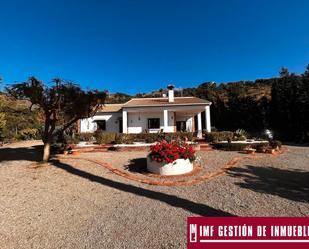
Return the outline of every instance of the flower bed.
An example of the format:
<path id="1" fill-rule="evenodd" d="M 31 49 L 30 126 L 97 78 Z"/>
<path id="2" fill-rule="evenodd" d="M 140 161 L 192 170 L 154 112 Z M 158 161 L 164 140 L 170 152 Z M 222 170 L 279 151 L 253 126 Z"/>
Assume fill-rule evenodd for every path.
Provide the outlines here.
<path id="1" fill-rule="evenodd" d="M 150 147 L 150 152 L 147 158 L 147 168 L 150 172 L 155 173 L 162 175 L 177 175 L 187 173 L 193 170 L 193 165 L 192 163 L 195 159 L 195 151 L 192 146 L 186 143 L 180 143 L 175 141 L 170 143 L 166 142 L 167 141 L 162 141 Z"/>

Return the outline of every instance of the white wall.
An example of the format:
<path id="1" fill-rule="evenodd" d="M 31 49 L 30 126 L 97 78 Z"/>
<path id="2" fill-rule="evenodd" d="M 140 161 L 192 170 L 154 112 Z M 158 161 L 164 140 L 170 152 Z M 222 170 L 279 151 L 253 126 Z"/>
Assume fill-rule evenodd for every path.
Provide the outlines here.
<path id="1" fill-rule="evenodd" d="M 128 112 L 128 133 L 139 133 L 143 132 L 147 129 L 148 131 L 148 118 L 160 118 L 160 129 L 152 130 L 148 132 L 157 132 L 164 129 L 164 116 L 163 111 L 157 111 L 145 112 Z M 96 131 L 97 127 L 95 120 L 106 120 L 106 132 L 119 132 L 119 119 L 122 118 L 122 112 L 118 112 L 116 113 L 106 113 L 98 114 L 91 118 L 81 120 L 81 124 L 80 129 L 82 133 L 91 132 Z M 192 131 L 193 127 L 193 122 L 192 117 L 188 117 L 187 115 L 182 115 L 181 112 L 176 112 L 176 121 L 186 121 L 186 131 Z M 174 132 L 174 111 L 168 111 L 168 123 L 167 132 Z"/>
<path id="2" fill-rule="evenodd" d="M 122 113 L 120 112 L 116 112 L 118 113 L 111 113 L 97 114 L 93 117 L 92 118 L 82 119 L 80 125 L 80 132 L 83 133 L 92 132 L 96 131 L 97 127 L 96 120 L 106 120 L 106 132 L 119 132 L 119 122 L 122 122 L 118 119 L 122 117 Z"/>
<path id="3" fill-rule="evenodd" d="M 97 124 L 93 122 L 93 118 L 88 118 L 86 119 L 81 119 L 80 122 L 80 132 L 82 133 L 93 132 L 97 129 L 96 125 Z"/>
<path id="4" fill-rule="evenodd" d="M 164 121 L 163 110 L 160 112 L 151 112 L 147 113 L 141 112 L 128 112 L 128 133 L 139 133 L 143 132 L 148 129 L 148 118 L 160 118 L 160 129 L 152 130 L 148 131 L 151 132 L 157 132 L 164 129 Z M 168 125 L 166 133 L 167 132 L 173 132 L 174 130 L 174 112 L 168 112 Z"/>

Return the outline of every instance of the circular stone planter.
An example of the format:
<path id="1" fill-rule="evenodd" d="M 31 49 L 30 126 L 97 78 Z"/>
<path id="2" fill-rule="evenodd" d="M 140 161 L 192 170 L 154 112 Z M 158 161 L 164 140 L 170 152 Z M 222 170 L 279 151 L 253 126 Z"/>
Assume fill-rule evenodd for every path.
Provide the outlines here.
<path id="1" fill-rule="evenodd" d="M 193 165 L 190 161 L 189 159 L 178 159 L 171 163 L 161 162 L 161 163 L 154 161 L 152 161 L 148 156 L 147 159 L 147 167 L 148 171 L 149 171 L 156 174 L 165 175 L 179 175 L 191 172 L 193 169 Z"/>

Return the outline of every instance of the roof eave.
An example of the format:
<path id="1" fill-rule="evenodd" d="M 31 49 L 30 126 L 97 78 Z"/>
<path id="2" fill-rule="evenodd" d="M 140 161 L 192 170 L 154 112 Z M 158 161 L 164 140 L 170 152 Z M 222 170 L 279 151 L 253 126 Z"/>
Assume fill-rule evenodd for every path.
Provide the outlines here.
<path id="1" fill-rule="evenodd" d="M 130 105 L 128 106 L 124 105 L 123 108 L 138 107 L 165 107 L 170 106 L 168 107 L 173 106 L 195 106 L 197 105 L 201 106 L 206 105 L 211 105 L 212 103 L 213 102 L 208 102 L 206 103 L 196 103 L 180 104 L 166 104 L 156 105 L 158 104 L 152 105 Z"/>

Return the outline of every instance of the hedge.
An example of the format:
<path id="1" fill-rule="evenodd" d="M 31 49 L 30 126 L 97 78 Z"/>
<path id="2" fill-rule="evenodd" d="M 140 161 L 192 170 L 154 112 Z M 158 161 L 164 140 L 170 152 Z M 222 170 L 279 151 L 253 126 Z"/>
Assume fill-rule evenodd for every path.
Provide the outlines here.
<path id="1" fill-rule="evenodd" d="M 246 147 L 250 146 L 252 148 L 257 149 L 262 146 L 268 146 L 268 143 L 254 142 L 256 143 L 215 143 L 213 146 L 217 149 L 229 151 L 243 151 Z"/>
<path id="2" fill-rule="evenodd" d="M 135 134 L 120 134 L 122 133 L 118 134 L 117 133 L 116 138 L 114 142 L 117 144 L 134 144 L 132 143 L 136 141 L 133 135 Z"/>
<path id="3" fill-rule="evenodd" d="M 94 133 L 79 133 L 81 134 L 76 134 L 78 138 L 80 141 L 89 142 L 93 141 L 95 137 Z"/>
<path id="4" fill-rule="evenodd" d="M 193 139 L 193 133 L 191 132 L 187 132 L 165 133 L 150 133 L 128 134 L 121 134 L 101 131 L 97 131 L 93 134 L 98 144 L 108 144 L 112 143 L 121 144 L 131 144 L 134 142 L 138 142 L 153 143 L 158 141 L 165 140 L 169 142 L 173 140 L 185 140 L 192 141 Z"/>
<path id="5" fill-rule="evenodd" d="M 110 144 L 115 142 L 117 133 L 108 132 L 100 131 L 102 130 L 97 130 L 94 134 L 95 139 L 98 144 Z"/>
<path id="6" fill-rule="evenodd" d="M 234 136 L 234 133 L 230 131 L 222 131 L 220 132 L 206 132 L 205 135 L 205 140 L 208 142 L 216 142 L 223 141 L 232 140 Z"/>

